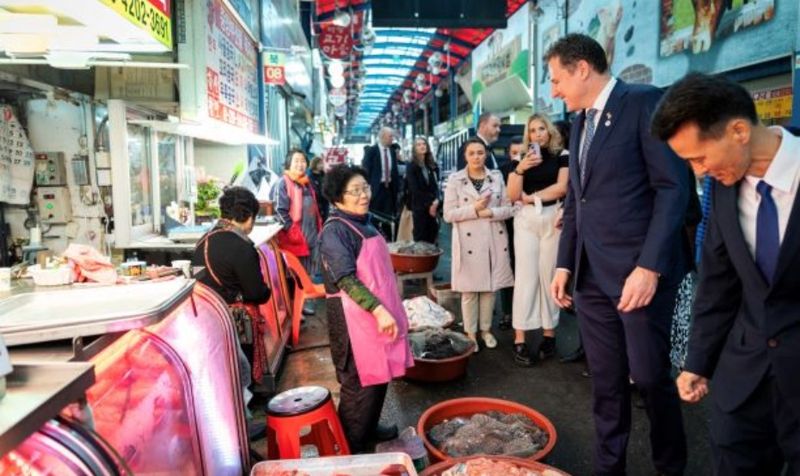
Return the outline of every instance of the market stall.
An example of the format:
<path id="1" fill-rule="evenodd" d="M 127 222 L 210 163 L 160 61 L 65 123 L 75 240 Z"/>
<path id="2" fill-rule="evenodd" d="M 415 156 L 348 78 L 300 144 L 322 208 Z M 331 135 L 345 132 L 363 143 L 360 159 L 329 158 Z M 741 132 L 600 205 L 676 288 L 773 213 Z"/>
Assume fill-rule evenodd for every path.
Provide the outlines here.
<path id="1" fill-rule="evenodd" d="M 135 474 L 242 474 L 250 469 L 243 397 L 238 372 L 236 335 L 225 304 L 212 290 L 190 279 L 180 279 L 113 286 L 76 285 L 53 288 L 35 287 L 28 282 L 17 282 L 11 292 L 0 293 L 0 330 L 8 347 L 14 371 L 9 377 L 9 396 L 0 401 L 0 440 L 3 450 L 0 469 L 27 468 L 36 473 L 43 461 L 62 461 L 65 474 L 119 474 L 127 469 Z M 273 383 L 282 359 L 291 323 L 282 258 L 270 241 L 273 233 L 258 226 L 255 236 L 259 241 L 265 278 L 274 291 L 273 296 L 261 309 L 269 327 L 264 339 L 268 350 L 264 381 Z M 31 404 L 31 396 L 42 396 L 42 384 L 53 371 L 53 366 L 63 366 L 46 400 L 46 404 Z"/>

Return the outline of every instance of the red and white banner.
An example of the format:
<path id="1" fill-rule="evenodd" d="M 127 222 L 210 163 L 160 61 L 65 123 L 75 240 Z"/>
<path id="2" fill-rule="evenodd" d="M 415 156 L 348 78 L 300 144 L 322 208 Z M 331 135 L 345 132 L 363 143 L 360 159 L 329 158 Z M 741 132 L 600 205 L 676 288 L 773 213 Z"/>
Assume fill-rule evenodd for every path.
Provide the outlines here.
<path id="1" fill-rule="evenodd" d="M 348 149 L 344 147 L 334 147 L 326 150 L 323 160 L 325 172 L 334 166 L 347 163 L 346 162 L 348 154 Z"/>

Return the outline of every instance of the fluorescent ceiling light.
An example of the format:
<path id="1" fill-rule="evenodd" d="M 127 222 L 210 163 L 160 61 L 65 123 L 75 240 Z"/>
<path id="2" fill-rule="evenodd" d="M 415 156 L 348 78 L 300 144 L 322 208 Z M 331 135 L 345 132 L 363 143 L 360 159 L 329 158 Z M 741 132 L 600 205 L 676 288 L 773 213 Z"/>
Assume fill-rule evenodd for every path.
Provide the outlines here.
<path id="1" fill-rule="evenodd" d="M 4 12 L 0 14 L 0 33 L 48 33 L 55 29 L 58 23 L 57 18 L 53 15 L 45 14 L 12 13 Z"/>
<path id="2" fill-rule="evenodd" d="M 48 51 L 51 42 L 49 36 L 37 33 L 0 33 L 0 49 L 11 55 L 41 55 Z"/>

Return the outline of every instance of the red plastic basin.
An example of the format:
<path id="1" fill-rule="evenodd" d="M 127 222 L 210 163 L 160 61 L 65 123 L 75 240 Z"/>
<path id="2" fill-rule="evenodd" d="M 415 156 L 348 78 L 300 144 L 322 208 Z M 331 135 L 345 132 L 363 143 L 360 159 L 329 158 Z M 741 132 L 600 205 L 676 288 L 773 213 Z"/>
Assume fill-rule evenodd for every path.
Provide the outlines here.
<path id="1" fill-rule="evenodd" d="M 460 355 L 443 359 L 428 359 L 414 358 L 415 366 L 406 370 L 405 378 L 411 380 L 425 382 L 442 382 L 457 379 L 465 374 L 469 357 L 474 354 L 474 343 L 472 343 L 466 352 Z"/>
<path id="2" fill-rule="evenodd" d="M 465 463 L 473 459 L 484 458 L 494 461 L 501 461 L 511 463 L 518 467 L 541 472 L 545 470 L 549 470 L 561 476 L 571 476 L 565 472 L 539 462 L 527 459 L 502 456 L 497 456 L 475 455 L 475 456 L 456 458 L 446 461 L 438 463 L 427 468 L 419 474 L 422 476 L 440 476 L 443 472 L 460 463 Z"/>
<path id="3" fill-rule="evenodd" d="M 431 407 L 422 414 L 417 425 L 417 433 L 422 439 L 433 461 L 446 461 L 454 459 L 441 451 L 427 439 L 427 431 L 444 420 L 448 420 L 458 417 L 470 417 L 475 414 L 494 410 L 505 413 L 522 413 L 548 434 L 548 441 L 545 447 L 530 457 L 524 459 L 537 461 L 543 459 L 551 452 L 557 441 L 557 432 L 551 421 L 539 412 L 521 404 L 505 400 L 479 397 L 468 397 L 443 401 Z"/>
<path id="4" fill-rule="evenodd" d="M 390 253 L 391 262 L 395 271 L 399 273 L 423 273 L 433 271 L 436 267 L 440 257 L 443 253 L 441 249 L 438 253 L 427 255 L 420 255 L 404 254 Z"/>

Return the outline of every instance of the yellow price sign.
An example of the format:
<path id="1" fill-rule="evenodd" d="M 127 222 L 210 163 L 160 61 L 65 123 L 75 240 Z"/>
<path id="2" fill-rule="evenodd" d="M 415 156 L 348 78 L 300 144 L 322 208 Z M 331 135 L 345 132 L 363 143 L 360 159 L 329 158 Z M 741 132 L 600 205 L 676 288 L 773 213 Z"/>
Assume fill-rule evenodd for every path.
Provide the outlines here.
<path id="1" fill-rule="evenodd" d="M 155 39 L 170 49 L 172 48 L 172 35 L 171 20 L 169 14 L 169 2 L 166 0 L 99 0 L 104 4 L 110 7 L 116 12 L 149 33 Z"/>

